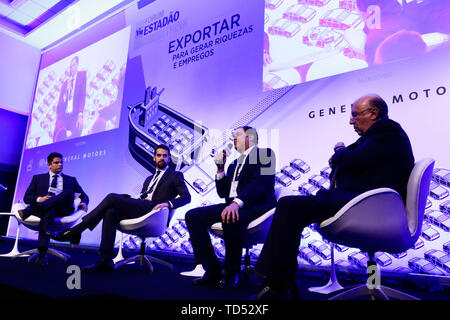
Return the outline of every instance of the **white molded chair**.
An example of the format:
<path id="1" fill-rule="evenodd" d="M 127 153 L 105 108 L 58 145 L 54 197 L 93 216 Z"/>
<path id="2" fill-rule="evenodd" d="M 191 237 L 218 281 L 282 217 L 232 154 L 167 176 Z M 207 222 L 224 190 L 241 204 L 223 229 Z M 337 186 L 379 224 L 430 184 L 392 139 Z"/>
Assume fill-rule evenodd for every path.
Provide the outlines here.
<path id="1" fill-rule="evenodd" d="M 243 270 L 245 274 L 252 271 L 250 264 L 250 260 L 249 249 L 254 245 L 260 243 L 264 243 L 271 224 L 274 212 L 276 208 L 273 208 L 268 211 L 262 215 L 250 222 L 247 228 L 247 234 L 246 238 L 244 262 Z M 211 226 L 210 231 L 215 235 L 223 239 L 223 231 L 221 222 L 217 222 Z M 290 190 L 276 185 L 275 190 L 275 194 L 277 201 L 282 197 L 292 193 Z"/>
<path id="2" fill-rule="evenodd" d="M 29 260 L 39 252 L 37 248 L 23 252 L 18 251 L 18 244 L 20 228 L 23 225 L 28 228 L 35 231 L 39 231 L 40 217 L 32 215 L 25 220 L 21 219 L 18 213 L 18 209 L 24 209 L 28 206 L 23 203 L 18 203 L 13 205 L 12 210 L 13 213 L 18 222 L 15 242 L 12 251 L 0 256 L 13 258 L 20 257 L 25 257 L 32 255 Z M 77 223 L 77 222 L 86 212 L 81 209 L 76 209 L 71 215 L 55 218 L 53 223 L 49 225 L 49 231 L 58 231 L 67 230 Z M 48 248 L 48 253 L 53 255 L 66 261 L 70 258 L 70 255 L 53 248 Z M 74 200 L 74 208 L 78 208 L 81 201 L 79 197 Z"/>
<path id="3" fill-rule="evenodd" d="M 426 158 L 416 162 L 408 180 L 406 206 L 401 197 L 396 191 L 389 188 L 380 188 L 368 191 L 351 200 L 332 217 L 320 223 L 318 231 L 327 239 L 335 243 L 339 243 L 347 246 L 359 248 L 364 252 L 368 252 L 369 260 L 367 268 L 376 267 L 375 252 L 401 253 L 412 247 L 420 236 L 434 163 L 434 159 Z M 373 300 L 377 297 L 384 299 L 391 298 L 413 300 L 418 298 L 379 284 L 369 286 L 368 283 L 347 289 L 330 299 L 349 299 L 369 295 Z"/>
<path id="4" fill-rule="evenodd" d="M 335 244 L 332 242 L 330 242 L 330 248 L 331 256 L 330 263 L 331 267 L 330 274 L 330 278 L 327 284 L 323 286 L 317 287 L 311 287 L 307 289 L 311 292 L 313 292 L 323 294 L 329 294 L 340 290 L 344 288 L 339 282 L 336 275 L 336 268 L 334 262 L 334 256 Z"/>
<path id="5" fill-rule="evenodd" d="M 173 270 L 173 265 L 165 261 L 146 254 L 146 246 L 145 239 L 148 237 L 157 237 L 161 235 L 165 232 L 166 228 L 170 222 L 170 219 L 173 215 L 173 210 L 169 210 L 168 208 L 163 208 L 158 210 L 154 210 L 138 218 L 121 220 L 119 225 L 118 230 L 124 233 L 138 236 L 142 240 L 139 254 L 126 259 L 123 258 L 122 253 L 122 240 L 121 242 L 118 255 L 113 259 L 116 269 L 131 262 L 139 261 L 141 266 L 145 262 L 152 273 L 153 271 L 153 266 L 151 261 L 161 264 Z"/>

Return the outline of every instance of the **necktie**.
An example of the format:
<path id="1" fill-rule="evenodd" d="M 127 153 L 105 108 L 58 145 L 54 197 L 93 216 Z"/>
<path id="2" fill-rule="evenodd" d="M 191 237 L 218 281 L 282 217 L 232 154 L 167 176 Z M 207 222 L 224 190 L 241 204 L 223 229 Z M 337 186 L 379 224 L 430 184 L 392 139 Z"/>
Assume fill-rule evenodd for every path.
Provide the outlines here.
<path id="1" fill-rule="evenodd" d="M 243 154 L 238 158 L 237 163 L 236 172 L 235 170 L 233 181 L 235 181 L 239 180 L 240 171 L 242 166 L 243 166 L 244 162 L 246 156 Z"/>
<path id="2" fill-rule="evenodd" d="M 56 173 L 53 177 L 50 187 L 53 188 L 55 188 L 56 190 L 57 184 L 58 175 Z M 48 192 L 48 195 L 53 196 L 56 194 L 53 192 Z"/>
<path id="3" fill-rule="evenodd" d="M 74 81 L 74 79 L 72 78 L 71 80 L 69 92 L 69 100 L 71 100 L 73 96 L 74 87 L 73 89 Z"/>
<path id="4" fill-rule="evenodd" d="M 151 182 L 148 190 L 141 195 L 141 199 L 145 199 L 147 196 L 147 195 L 152 193 L 156 184 L 157 180 L 158 182 L 158 177 L 161 172 L 161 170 L 157 170 Z"/>

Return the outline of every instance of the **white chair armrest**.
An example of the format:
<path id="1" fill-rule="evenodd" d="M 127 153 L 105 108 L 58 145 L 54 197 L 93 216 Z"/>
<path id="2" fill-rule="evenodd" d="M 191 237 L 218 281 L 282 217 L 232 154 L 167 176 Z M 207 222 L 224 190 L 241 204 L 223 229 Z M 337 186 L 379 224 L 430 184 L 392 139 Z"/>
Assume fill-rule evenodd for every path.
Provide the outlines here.
<path id="1" fill-rule="evenodd" d="M 216 222 L 218 223 L 214 223 L 211 227 L 211 230 L 214 231 L 222 231 L 222 222 Z"/>
<path id="2" fill-rule="evenodd" d="M 148 220 L 161 211 L 166 210 L 167 210 L 168 213 L 168 208 L 160 208 L 162 209 L 153 210 L 146 214 L 138 218 L 126 219 L 120 221 L 119 228 L 124 231 L 128 231 L 132 230 L 137 229 L 146 225 Z M 164 221 L 164 226 L 166 223 L 166 221 Z"/>
<path id="3" fill-rule="evenodd" d="M 55 218 L 55 223 L 68 224 L 75 222 L 80 219 L 83 215 L 87 213 L 87 212 L 80 209 L 76 210 L 71 214 L 72 215 L 61 217 Z"/>
<path id="4" fill-rule="evenodd" d="M 327 227 L 328 226 L 337 220 L 344 214 L 352 207 L 356 204 L 368 197 L 378 194 L 389 192 L 391 192 L 397 194 L 399 193 L 390 188 L 378 188 L 376 189 L 370 190 L 363 193 L 357 196 L 351 200 L 346 204 L 333 216 L 321 222 L 319 226 L 321 228 Z"/>
<path id="5" fill-rule="evenodd" d="M 262 223 L 267 219 L 273 215 L 275 211 L 275 208 L 272 208 L 272 209 L 268 211 L 262 215 L 250 222 L 250 223 L 247 228 L 247 230 L 250 230 L 256 227 Z M 221 222 L 217 222 L 212 225 L 211 228 L 212 231 L 221 231 L 222 229 L 222 224 Z"/>
<path id="6" fill-rule="evenodd" d="M 276 208 L 272 208 L 272 209 L 268 211 L 256 219 L 252 221 L 251 222 L 248 226 L 248 230 L 252 229 L 256 227 L 262 223 L 274 214 Z"/>

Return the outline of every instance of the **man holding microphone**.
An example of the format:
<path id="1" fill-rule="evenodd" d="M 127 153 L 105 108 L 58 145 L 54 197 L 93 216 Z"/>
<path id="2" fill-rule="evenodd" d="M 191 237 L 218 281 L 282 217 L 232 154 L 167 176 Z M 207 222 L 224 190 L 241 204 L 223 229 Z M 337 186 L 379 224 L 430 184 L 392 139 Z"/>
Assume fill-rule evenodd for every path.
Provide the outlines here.
<path id="1" fill-rule="evenodd" d="M 243 244 L 242 238 L 249 223 L 272 208 L 276 206 L 276 199 L 274 194 L 275 156 L 271 149 L 257 148 L 258 138 L 255 128 L 244 126 L 236 129 L 233 135 L 234 147 L 240 154 L 239 158 L 233 161 L 225 172 L 226 152 L 219 153 L 215 160 L 217 166 L 216 181 L 216 189 L 219 197 L 226 199 L 224 203 L 192 209 L 186 213 L 185 220 L 188 228 L 196 262 L 202 264 L 206 271 L 203 277 L 193 280 L 193 285 L 218 285 L 222 288 L 229 288 L 238 286 Z M 225 276 L 222 275 L 222 270 L 211 243 L 208 230 L 215 222 L 222 222 L 226 254 L 225 259 Z"/>

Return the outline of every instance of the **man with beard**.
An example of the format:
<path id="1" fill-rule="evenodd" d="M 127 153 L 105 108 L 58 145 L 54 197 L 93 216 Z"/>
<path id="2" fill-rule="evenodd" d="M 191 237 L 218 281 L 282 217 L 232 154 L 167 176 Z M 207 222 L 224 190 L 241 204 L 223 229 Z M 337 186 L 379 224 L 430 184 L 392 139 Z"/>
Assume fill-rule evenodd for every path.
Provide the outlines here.
<path id="1" fill-rule="evenodd" d="M 69 241 L 72 243 L 79 243 L 83 231 L 87 229 L 93 230 L 103 218 L 100 248 L 101 258 L 94 265 L 83 267 L 83 271 L 109 271 L 114 269 L 114 265 L 112 260 L 116 231 L 121 220 L 141 217 L 151 211 L 166 207 L 174 209 L 184 205 L 191 201 L 191 196 L 185 184 L 183 174 L 174 170 L 168 166 L 170 159 L 170 151 L 168 147 L 164 145 L 160 145 L 155 148 L 154 160 L 156 165 L 156 169 L 155 173 L 147 178 L 144 183 L 139 199 L 135 199 L 126 194 L 120 194 L 110 193 L 101 201 L 99 205 L 88 214 L 82 218 L 82 222 L 66 231 L 57 233 L 48 233 L 51 238 L 57 241 Z"/>

